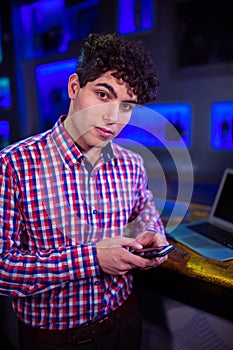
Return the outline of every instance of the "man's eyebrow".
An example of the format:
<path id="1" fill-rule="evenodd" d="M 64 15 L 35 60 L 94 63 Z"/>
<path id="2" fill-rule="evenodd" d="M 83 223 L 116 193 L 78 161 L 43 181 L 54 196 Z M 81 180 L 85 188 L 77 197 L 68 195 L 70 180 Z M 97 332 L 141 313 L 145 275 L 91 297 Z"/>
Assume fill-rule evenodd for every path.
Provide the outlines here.
<path id="1" fill-rule="evenodd" d="M 116 98 L 118 97 L 117 93 L 116 92 L 112 86 L 106 83 L 97 83 L 96 86 L 102 86 L 108 89 L 112 95 Z M 125 100 L 121 102 L 130 103 L 137 104 L 137 101 L 133 100 Z"/>
<path id="2" fill-rule="evenodd" d="M 118 97 L 116 92 L 112 86 L 106 83 L 97 83 L 96 86 L 102 86 L 109 90 L 112 95 L 116 98 Z"/>
<path id="3" fill-rule="evenodd" d="M 137 103 L 137 101 L 133 100 L 125 100 L 121 102 L 126 103 L 131 103 L 136 105 Z"/>

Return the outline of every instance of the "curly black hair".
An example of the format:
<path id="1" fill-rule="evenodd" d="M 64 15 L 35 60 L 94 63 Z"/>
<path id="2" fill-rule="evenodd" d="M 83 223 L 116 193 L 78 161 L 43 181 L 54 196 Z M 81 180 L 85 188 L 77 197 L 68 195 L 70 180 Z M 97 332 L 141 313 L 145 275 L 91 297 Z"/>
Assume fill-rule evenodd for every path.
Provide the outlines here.
<path id="1" fill-rule="evenodd" d="M 88 36 L 84 41 L 79 59 L 78 67 L 76 72 L 78 75 L 81 88 L 89 82 L 95 80 L 104 73 L 111 70 L 114 71 L 113 76 L 129 84 L 138 100 L 138 104 L 144 104 L 153 101 L 157 95 L 157 89 L 160 84 L 153 61 L 149 54 L 145 50 L 141 42 L 138 40 L 121 36 L 115 34 L 89 34 Z"/>

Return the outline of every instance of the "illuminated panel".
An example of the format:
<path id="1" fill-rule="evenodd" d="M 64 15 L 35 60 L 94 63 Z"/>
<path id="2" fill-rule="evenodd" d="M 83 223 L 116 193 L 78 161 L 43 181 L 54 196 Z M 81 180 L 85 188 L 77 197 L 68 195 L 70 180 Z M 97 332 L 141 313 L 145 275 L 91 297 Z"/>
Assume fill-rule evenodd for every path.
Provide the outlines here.
<path id="1" fill-rule="evenodd" d="M 177 103 L 175 104 L 150 104 L 144 107 L 142 106 L 137 106 L 134 110 L 129 123 L 121 132 L 118 137 L 121 141 L 117 143 L 128 146 L 132 145 L 131 141 L 135 142 L 140 145 L 151 147 L 171 147 L 178 148 L 189 147 L 191 143 L 191 106 L 186 103 Z"/>
<path id="2" fill-rule="evenodd" d="M 10 107 L 12 102 L 11 96 L 10 85 L 10 81 L 8 77 L 0 77 L 0 109 L 6 109 Z"/>
<path id="3" fill-rule="evenodd" d="M 212 148 L 217 149 L 233 149 L 233 102 L 217 102 L 212 104 L 211 115 L 211 144 Z"/>
<path id="4" fill-rule="evenodd" d="M 2 35 L 1 22 L 1 18 L 0 20 L 0 63 L 1 63 L 3 59 L 2 54 Z"/>
<path id="5" fill-rule="evenodd" d="M 5 147 L 9 144 L 10 138 L 10 129 L 9 122 L 4 120 L 0 120 L 0 149 L 1 149 Z"/>
<path id="6" fill-rule="evenodd" d="M 164 137 L 167 142 L 172 146 L 177 147 L 183 146 L 182 143 L 184 143 L 186 147 L 189 147 L 191 143 L 191 105 L 187 103 L 177 103 L 173 104 L 159 104 L 149 105 L 147 106 L 157 112 L 165 118 L 170 123 L 166 123 L 164 133 Z"/>
<path id="7" fill-rule="evenodd" d="M 124 34 L 136 32 L 146 31 L 150 30 L 154 28 L 155 16 L 154 0 L 118 0 L 118 31 L 120 34 Z"/>
<path id="8" fill-rule="evenodd" d="M 31 3 L 30 5 L 24 5 L 20 7 L 20 16 L 22 25 L 22 29 L 24 37 L 24 53 L 28 58 L 44 55 L 44 53 L 59 52 L 66 52 L 69 46 L 69 42 L 76 39 L 84 36 L 91 31 L 96 31 L 96 25 L 99 14 L 97 5 L 99 4 L 99 0 L 91 0 L 79 3 L 78 1 L 75 6 L 67 7 L 66 9 L 64 0 L 44 0 Z M 13 24 L 17 27 L 17 23 Z M 21 46 L 18 50 L 22 50 Z"/>
<path id="9" fill-rule="evenodd" d="M 75 58 L 70 60 L 67 60 L 49 63 L 50 64 L 44 64 L 37 66 L 36 71 L 36 77 L 38 92 L 38 96 L 41 119 L 40 122 L 41 130 L 48 129 L 54 124 L 61 114 L 66 114 L 68 111 L 69 100 L 67 92 L 68 80 L 71 74 L 75 73 L 77 66 L 78 62 Z"/>
<path id="10" fill-rule="evenodd" d="M 44 1 L 35 2 L 29 5 L 25 5 L 20 8 L 21 21 L 22 23 L 24 36 L 26 40 L 23 42 L 25 46 L 25 52 L 27 57 L 32 57 L 36 55 L 41 55 L 46 51 L 48 44 L 50 36 L 51 38 L 50 42 L 51 44 L 51 51 L 59 50 L 59 46 L 61 45 L 62 37 L 62 29 L 58 22 L 61 18 L 61 14 L 63 9 L 63 0 L 42 0 Z"/>

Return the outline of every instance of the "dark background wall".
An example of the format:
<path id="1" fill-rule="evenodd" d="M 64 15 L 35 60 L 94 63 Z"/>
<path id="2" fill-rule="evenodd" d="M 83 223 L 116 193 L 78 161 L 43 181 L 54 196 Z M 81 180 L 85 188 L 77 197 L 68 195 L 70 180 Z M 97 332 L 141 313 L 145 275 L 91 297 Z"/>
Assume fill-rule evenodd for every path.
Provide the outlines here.
<path id="1" fill-rule="evenodd" d="M 232 102 L 233 71 L 232 34 L 232 21 L 228 17 L 229 9 L 229 1 L 224 1 L 220 3 L 216 1 L 182 0 L 134 0 L 136 21 L 140 21 L 140 11 L 145 6 L 150 6 L 153 2 L 154 24 L 150 30 L 144 30 L 138 29 L 132 34 L 143 41 L 145 45 L 151 52 L 157 65 L 160 78 L 162 83 L 158 93 L 157 103 L 189 103 L 192 109 L 191 122 L 191 142 L 188 150 L 192 160 L 195 184 L 193 200 L 199 202 L 211 203 L 224 169 L 233 166 L 232 147 L 218 149 L 214 149 L 211 144 L 211 109 L 214 102 Z M 51 16 L 42 7 L 36 7 L 36 1 L 2 1 L 0 17 L 1 17 L 3 40 L 3 60 L 0 66 L 1 75 L 9 75 L 11 80 L 12 98 L 13 102 L 10 109 L 1 111 L 1 119 L 9 119 L 11 126 L 11 142 L 41 131 L 46 126 L 42 122 L 45 115 L 44 104 L 41 98 L 36 75 L 36 70 L 38 66 L 49 63 L 77 57 L 82 39 L 89 31 L 104 32 L 111 32 L 118 31 L 119 15 L 119 1 L 99 0 L 98 4 L 93 6 L 92 10 L 80 7 L 88 1 L 64 1 L 64 9 L 59 11 L 59 6 L 54 6 Z M 171 182 L 177 179 L 175 167 L 168 159 L 166 150 L 155 147 L 152 151 L 158 158 Z M 73 37 L 68 41 L 66 49 L 59 53 L 57 42 L 60 30 L 64 31 L 66 27 L 71 28 L 73 22 L 82 23 L 71 30 Z M 63 107 L 59 109 L 56 92 L 53 96 L 56 105 L 53 110 L 59 114 L 66 112 L 68 100 L 64 102 Z M 183 159 L 178 150 L 178 160 L 182 163 Z M 152 175 L 152 182 L 154 170 L 148 164 L 149 170 Z M 53 38 L 53 29 L 58 27 L 58 30 Z M 175 197 L 171 189 L 170 197 Z M 187 169 L 182 164 L 184 173 Z M 40 51 L 40 44 L 44 50 Z"/>
<path id="2" fill-rule="evenodd" d="M 214 102 L 233 102 L 233 41 L 233 24 L 231 17 L 230 1 L 200 0 L 153 0 L 154 26 L 149 30 L 136 30 L 135 36 L 143 41 L 145 45 L 151 52 L 158 68 L 161 84 L 157 100 L 158 103 L 189 103 L 192 109 L 191 122 L 191 143 L 189 149 L 194 171 L 194 191 L 193 200 L 197 202 L 211 204 L 223 171 L 227 167 L 233 167 L 233 148 L 223 149 L 214 149 L 211 145 L 211 107 Z M 82 38 L 89 30 L 99 32 L 113 32 L 118 30 L 119 10 L 119 1 L 99 0 L 97 8 L 94 4 L 94 11 L 79 7 L 87 1 L 70 0 L 64 1 L 65 7 L 60 11 L 55 3 L 49 16 L 43 7 L 36 7 L 36 1 L 24 0 L 0 0 L 0 27 L 2 51 L 2 60 L 0 64 L 0 77 L 9 77 L 11 90 L 11 105 L 7 108 L 0 108 L 0 121 L 8 121 L 10 126 L 10 143 L 39 132 L 46 126 L 43 122 L 46 114 L 45 106 L 41 97 L 36 73 L 39 66 L 77 57 Z M 7 298 L 1 296 L 1 320 L 0 328 L 14 346 L 17 342 L 16 322 Z M 172 188 L 175 177 L 175 170 L 165 149 L 155 148 L 151 150 L 163 167 L 168 179 L 169 196 L 175 198 Z M 72 28 L 66 49 L 60 52 L 56 44 L 59 34 L 59 29 L 54 35 L 54 26 L 63 30 L 67 27 Z M 67 112 L 68 103 L 67 99 L 61 102 L 59 93 L 55 93 L 52 100 L 54 111 L 60 114 Z M 146 0 L 137 0 L 135 4 L 135 15 L 140 23 L 140 6 L 147 4 Z M 147 164 L 153 187 L 156 171 L 148 160 Z M 182 150 L 177 150 L 176 155 L 181 164 L 180 168 L 184 173 L 187 171 L 186 164 L 182 164 Z M 58 73 L 54 85 L 59 84 L 62 75 Z M 233 109 L 228 112 L 232 115 L 229 120 L 233 122 Z M 222 129 L 224 135 L 230 130 Z M 0 347 L 4 342 L 2 333 Z M 34 10 L 26 11 L 34 5 Z M 76 23 L 83 23 L 79 28 Z"/>

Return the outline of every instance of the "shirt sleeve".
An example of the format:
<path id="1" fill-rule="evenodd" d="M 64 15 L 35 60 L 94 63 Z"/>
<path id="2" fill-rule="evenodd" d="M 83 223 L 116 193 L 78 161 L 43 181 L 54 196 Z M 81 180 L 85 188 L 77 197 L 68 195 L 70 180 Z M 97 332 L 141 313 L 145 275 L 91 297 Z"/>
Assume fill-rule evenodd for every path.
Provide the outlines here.
<path id="1" fill-rule="evenodd" d="M 152 192 L 148 188 L 148 180 L 145 168 L 144 169 L 143 161 L 141 157 L 139 157 L 139 173 L 137 183 L 135 186 L 136 190 L 135 197 L 135 202 L 132 214 L 130 218 L 128 227 L 127 228 L 127 236 L 135 237 L 144 231 L 153 231 L 165 235 L 164 226 L 159 213 L 156 207 L 153 196 Z"/>
<path id="2" fill-rule="evenodd" d="M 24 249 L 22 240 L 24 227 L 23 217 L 18 199 L 20 194 L 13 178 L 0 157 L 0 294 L 12 297 L 21 296 L 27 296 L 51 289 L 61 284 L 66 283 L 72 280 L 87 278 L 99 275 L 100 271 L 97 256 L 96 248 L 94 244 L 82 244 L 58 247 L 59 248 L 40 251 L 28 251 Z"/>

